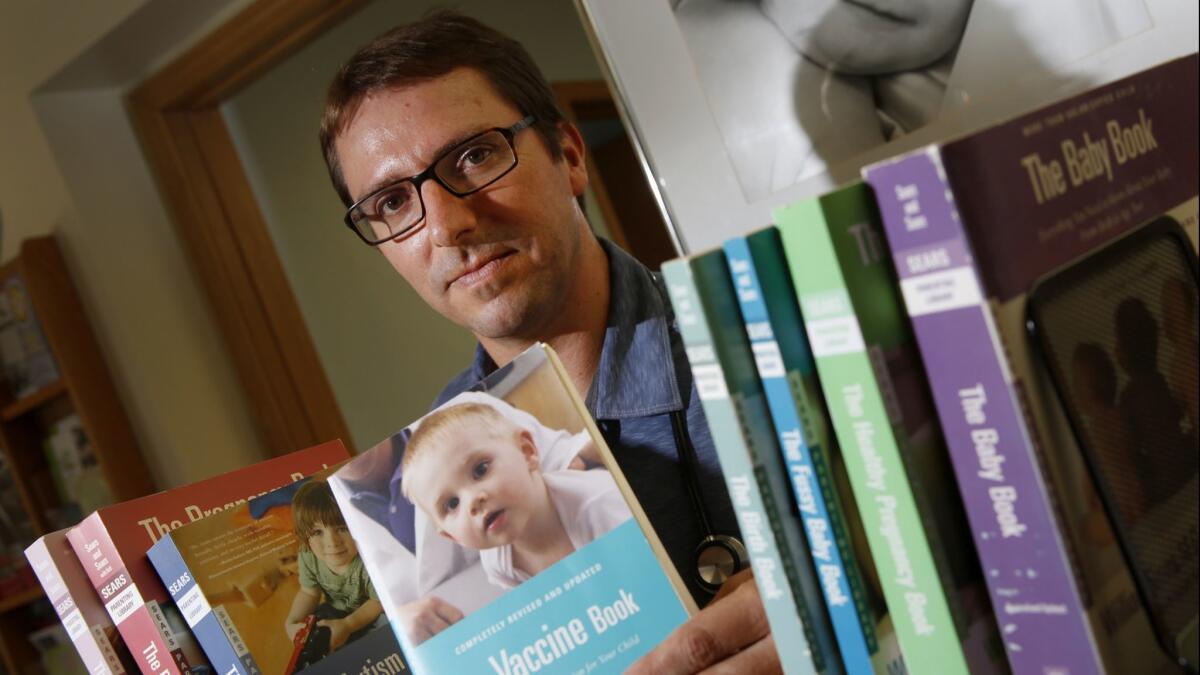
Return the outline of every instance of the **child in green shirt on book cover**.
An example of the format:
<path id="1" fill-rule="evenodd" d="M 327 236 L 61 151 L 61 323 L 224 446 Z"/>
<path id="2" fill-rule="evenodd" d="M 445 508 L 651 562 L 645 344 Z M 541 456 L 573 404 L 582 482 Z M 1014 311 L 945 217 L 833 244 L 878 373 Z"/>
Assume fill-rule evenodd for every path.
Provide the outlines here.
<path id="1" fill-rule="evenodd" d="M 301 542 L 298 553 L 300 586 L 285 622 L 285 628 L 291 640 L 302 629 L 308 616 L 315 614 L 318 626 L 329 628 L 329 652 L 335 650 L 343 644 L 360 636 L 384 621 L 381 604 L 360 557 L 355 543 L 337 506 L 328 483 L 322 480 L 314 480 L 300 487 L 293 497 L 292 506 L 295 531 Z"/>

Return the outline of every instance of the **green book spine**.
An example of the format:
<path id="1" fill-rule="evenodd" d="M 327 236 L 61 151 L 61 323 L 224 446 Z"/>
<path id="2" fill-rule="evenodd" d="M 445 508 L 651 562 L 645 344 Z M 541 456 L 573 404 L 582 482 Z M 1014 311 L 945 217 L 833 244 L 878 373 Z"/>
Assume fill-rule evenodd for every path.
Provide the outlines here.
<path id="1" fill-rule="evenodd" d="M 853 214 L 853 205 L 863 206 L 862 228 L 870 227 L 865 214 L 869 197 L 860 184 L 817 199 L 805 200 L 775 212 L 800 306 L 834 428 L 843 449 L 855 499 L 861 513 L 886 600 L 909 673 L 965 674 L 969 671 L 907 473 L 860 326 L 878 319 L 872 313 L 903 310 L 880 302 L 860 308 L 853 303 L 830 233 L 825 206 L 848 207 L 849 213 L 833 213 L 839 220 Z"/>
<path id="2" fill-rule="evenodd" d="M 834 462 L 836 457 L 843 472 L 836 440 L 829 427 L 829 420 L 812 353 L 805 335 L 797 298 L 790 277 L 778 229 L 771 227 L 744 237 L 762 295 L 762 300 L 784 367 L 793 403 L 800 420 L 818 487 L 824 498 L 830 530 L 844 569 L 845 578 L 869 653 L 875 653 L 878 647 L 875 634 L 876 617 L 871 607 L 861 565 L 871 565 L 870 560 L 860 560 L 853 546 L 848 511 L 834 477 Z"/>
<path id="3" fill-rule="evenodd" d="M 715 350 L 709 323 L 700 300 L 689 262 L 683 258 L 664 263 L 662 269 L 693 375 L 735 511 L 743 539 L 750 556 L 755 578 L 784 672 L 811 675 L 819 672 L 799 611 L 799 603 L 786 576 L 784 563 L 758 484 L 747 443 L 723 369 Z"/>

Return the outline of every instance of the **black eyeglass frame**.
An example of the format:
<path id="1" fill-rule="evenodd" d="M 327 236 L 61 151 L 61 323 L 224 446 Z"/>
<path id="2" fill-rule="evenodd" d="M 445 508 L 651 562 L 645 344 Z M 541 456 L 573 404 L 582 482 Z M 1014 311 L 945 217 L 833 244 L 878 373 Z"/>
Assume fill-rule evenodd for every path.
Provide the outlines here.
<path id="1" fill-rule="evenodd" d="M 435 158 L 426 169 L 415 175 L 398 180 L 378 188 L 357 201 L 348 208 L 344 217 L 344 223 L 366 244 L 373 247 L 411 233 L 424 222 L 426 213 L 421 188 L 425 181 L 432 179 L 450 194 L 460 198 L 470 195 L 494 184 L 513 170 L 519 163 L 519 157 L 514 144 L 514 138 L 517 133 L 532 126 L 537 119 L 532 115 L 528 115 L 509 127 L 494 127 L 480 132 L 464 140 Z M 507 142 L 513 156 L 513 162 L 509 167 L 486 183 L 465 191 L 456 190 L 435 172 L 440 162 L 463 146 L 477 139 L 493 132 L 500 132 Z M 369 240 L 355 224 L 354 214 L 362 205 L 384 192 L 406 182 L 412 182 L 420 207 L 420 215 L 409 227 L 377 241 Z M 363 219 L 368 219 L 364 212 Z"/>

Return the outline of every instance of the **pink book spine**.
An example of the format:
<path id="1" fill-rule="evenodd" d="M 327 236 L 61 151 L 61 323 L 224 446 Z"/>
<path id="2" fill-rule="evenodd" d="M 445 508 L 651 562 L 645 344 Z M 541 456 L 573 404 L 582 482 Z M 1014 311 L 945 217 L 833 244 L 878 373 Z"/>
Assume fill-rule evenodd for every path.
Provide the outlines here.
<path id="1" fill-rule="evenodd" d="M 86 668 L 91 675 L 121 675 L 125 672 L 111 643 L 104 630 L 105 626 L 91 623 L 83 610 L 94 604 L 93 589 L 87 585 L 82 573 L 73 574 L 79 570 L 63 570 L 63 566 L 69 564 L 78 566 L 65 538 L 65 532 L 59 531 L 41 537 L 26 549 L 25 555 L 40 582 L 47 597 L 54 608 Z"/>
<path id="2" fill-rule="evenodd" d="M 161 612 L 152 612 L 152 607 L 145 602 L 122 561 L 98 514 L 92 514 L 68 533 L 68 539 L 92 584 L 142 672 L 146 675 L 190 675 L 191 669 L 179 646 L 174 643 Z"/>

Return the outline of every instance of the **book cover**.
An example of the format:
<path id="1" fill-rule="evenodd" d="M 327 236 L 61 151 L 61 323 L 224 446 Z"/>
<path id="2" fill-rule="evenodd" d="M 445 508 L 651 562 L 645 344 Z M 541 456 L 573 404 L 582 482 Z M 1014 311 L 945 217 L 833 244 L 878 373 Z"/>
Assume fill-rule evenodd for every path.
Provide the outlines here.
<path id="1" fill-rule="evenodd" d="M 160 538 L 173 529 L 243 503 L 252 498 L 346 459 L 348 453 L 339 440 L 264 461 L 223 475 L 96 510 L 66 535 L 79 561 L 143 674 L 167 673 L 185 675 L 190 672 L 207 672 L 210 668 L 164 586 L 147 559 L 146 551 Z"/>
<path id="2" fill-rule="evenodd" d="M 1014 668 L 1056 662 L 1076 673 L 1096 671 L 1095 643 L 1109 672 L 1171 672 L 1177 659 L 1196 665 L 1197 578 L 1196 335 L 1197 59 L 1193 54 L 974 134 L 870 167 L 905 295 L 937 389 L 937 405 L 962 467 L 958 475 Z"/>
<path id="3" fill-rule="evenodd" d="M 388 664 L 394 673 L 407 670 L 396 640 L 327 481 L 336 465 L 228 509 L 170 531 L 150 548 L 147 555 L 215 670 L 222 673 L 291 675 L 303 669 L 311 673 L 369 672 L 377 664 Z M 333 655 L 338 655 L 340 665 L 331 667 Z"/>
<path id="4" fill-rule="evenodd" d="M 347 463 L 329 481 L 410 667 L 417 673 L 458 673 L 619 672 L 667 636 L 695 610 L 694 603 L 552 349 L 537 344 L 485 380 Z"/>
<path id="5" fill-rule="evenodd" d="M 60 530 L 41 536 L 25 550 L 25 555 L 88 672 L 94 675 L 119 675 L 137 670 L 131 656 L 115 626 L 103 606 L 67 540 L 66 530 Z"/>
<path id="6" fill-rule="evenodd" d="M 762 491 L 766 476 L 747 436 L 751 431 L 739 416 L 742 392 L 731 385 L 726 368 L 731 365 L 721 358 L 713 337 L 716 328 L 708 317 L 696 276 L 697 271 L 688 259 L 679 259 L 664 263 L 662 270 L 687 353 L 688 359 L 726 481 L 772 634 L 788 638 L 775 641 L 784 673 L 818 673 L 825 665 L 824 656 L 814 649 L 812 632 L 806 621 L 810 621 L 791 558 L 782 537 L 780 517 L 771 513 L 776 506 Z M 771 443 L 772 428 L 768 422 L 753 432 Z M 740 363 L 740 378 L 755 371 L 752 363 Z M 834 653 L 833 668 L 841 665 Z M 725 266 L 724 260 L 716 259 L 714 265 Z"/>
<path id="7" fill-rule="evenodd" d="M 829 431 L 812 354 L 804 333 L 797 299 L 789 278 L 777 228 L 772 227 L 727 241 L 724 248 L 757 370 L 765 393 L 798 508 L 800 512 L 844 664 L 848 672 L 870 672 L 872 655 L 877 649 L 875 616 L 851 538 L 841 497 L 837 491 L 832 462 L 837 450 Z"/>
<path id="8" fill-rule="evenodd" d="M 869 196 L 860 184 L 777 210 L 776 217 L 826 401 L 849 471 L 853 495 L 862 517 L 896 634 L 908 672 L 967 672 L 968 661 L 951 608 L 957 590 L 950 578 L 951 561 L 942 545 L 945 532 L 929 513 L 930 492 L 939 490 L 937 431 L 920 409 L 923 383 L 907 354 L 900 310 L 889 298 L 886 262 L 873 242 Z M 953 503 L 937 515 L 952 520 Z M 976 670 L 987 658 L 970 659 Z M 971 561 L 959 559 L 953 562 L 968 569 Z"/>

